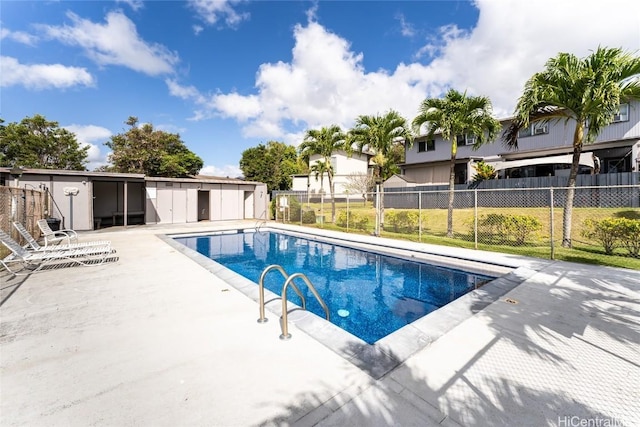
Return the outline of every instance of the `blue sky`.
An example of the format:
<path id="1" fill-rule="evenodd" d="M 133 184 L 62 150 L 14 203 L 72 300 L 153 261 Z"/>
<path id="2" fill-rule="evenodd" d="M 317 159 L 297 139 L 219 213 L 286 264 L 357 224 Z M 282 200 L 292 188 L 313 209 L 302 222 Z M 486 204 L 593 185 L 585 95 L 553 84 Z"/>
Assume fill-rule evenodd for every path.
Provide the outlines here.
<path id="1" fill-rule="evenodd" d="M 640 1 L 567 0 L 387 1 L 243 1 L 239 0 L 149 1 L 1 1 L 0 6 L 0 117 L 11 123 L 39 113 L 76 133 L 80 142 L 91 146 L 89 170 L 107 162 L 108 148 L 102 144 L 128 127 L 124 123 L 131 115 L 160 129 L 179 134 L 188 147 L 205 161 L 204 175 L 240 176 L 238 164 L 243 150 L 273 140 L 299 145 L 306 130 L 336 124 L 348 129 L 358 115 L 383 113 L 393 108 L 412 121 L 423 98 L 440 96 L 450 87 L 476 95 L 490 96 L 497 117 L 510 116 L 525 81 L 561 50 L 583 56 L 600 45 L 621 48 L 637 54 L 640 50 Z"/>

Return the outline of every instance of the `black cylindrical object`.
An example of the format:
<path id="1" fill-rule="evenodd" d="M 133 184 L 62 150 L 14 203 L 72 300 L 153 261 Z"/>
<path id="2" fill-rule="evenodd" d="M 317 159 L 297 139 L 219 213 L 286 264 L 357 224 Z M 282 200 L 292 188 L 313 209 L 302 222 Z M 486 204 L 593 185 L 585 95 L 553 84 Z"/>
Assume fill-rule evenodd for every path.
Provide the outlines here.
<path id="1" fill-rule="evenodd" d="M 57 218 L 47 218 L 47 222 L 52 231 L 58 231 L 60 230 L 60 226 L 61 220 Z"/>

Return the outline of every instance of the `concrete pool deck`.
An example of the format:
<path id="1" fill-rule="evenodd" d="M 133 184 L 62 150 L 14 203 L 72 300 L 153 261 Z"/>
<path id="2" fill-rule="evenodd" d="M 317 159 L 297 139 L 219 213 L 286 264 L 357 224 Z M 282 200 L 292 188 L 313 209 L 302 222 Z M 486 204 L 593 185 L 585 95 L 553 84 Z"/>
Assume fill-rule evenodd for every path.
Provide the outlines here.
<path id="1" fill-rule="evenodd" d="M 257 324 L 258 306 L 251 298 L 159 238 L 162 234 L 201 232 L 237 224 L 202 223 L 177 226 L 146 226 L 108 229 L 82 234 L 80 240 L 109 239 L 117 250 L 119 261 L 91 268 L 74 267 L 43 272 L 14 280 L 0 272 L 3 305 L 0 309 L 0 426 L 31 425 L 154 425 L 195 425 L 218 426 L 278 425 L 421 425 L 546 425 L 569 426 L 582 422 L 632 426 L 640 424 L 640 272 L 448 248 L 441 249 L 520 267 L 525 273 L 520 284 L 487 306 L 471 308 L 472 314 L 432 342 L 410 354 L 390 370 L 379 375 L 345 358 L 293 323 L 289 325 L 293 338 L 282 342 L 276 315 L 266 324 Z M 239 226 L 254 227 L 253 221 Z"/>

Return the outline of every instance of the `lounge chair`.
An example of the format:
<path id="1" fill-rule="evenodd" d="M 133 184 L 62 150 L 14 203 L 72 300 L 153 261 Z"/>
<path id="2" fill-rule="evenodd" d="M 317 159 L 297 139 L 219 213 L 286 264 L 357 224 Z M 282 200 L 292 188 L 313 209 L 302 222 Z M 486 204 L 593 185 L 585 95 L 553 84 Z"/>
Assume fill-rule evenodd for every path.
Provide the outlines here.
<path id="1" fill-rule="evenodd" d="M 73 239 L 77 243 L 78 234 L 74 230 L 68 229 L 53 231 L 50 227 L 46 219 L 42 219 L 37 221 L 38 226 L 43 234 L 45 245 L 43 246 L 47 247 L 51 243 L 59 243 L 66 240 L 66 244 L 71 244 Z"/>
<path id="2" fill-rule="evenodd" d="M 58 250 L 76 249 L 78 248 L 90 246 L 107 246 L 111 244 L 111 242 L 106 240 L 82 242 L 66 244 L 60 244 L 52 246 L 41 246 L 37 241 L 20 222 L 13 222 L 13 225 L 19 233 L 25 240 L 27 243 L 29 248 L 36 251 L 49 249 Z"/>
<path id="3" fill-rule="evenodd" d="M 93 266 L 100 265 L 106 261 L 110 256 L 116 253 L 110 246 L 93 246 L 79 247 L 74 249 L 58 250 L 53 247 L 37 251 L 25 249 L 8 234 L 0 229 L 0 241 L 12 252 L 7 257 L 0 259 L 0 263 L 14 276 L 21 275 L 27 275 L 38 271 L 48 266 L 53 267 L 57 266 L 64 267 L 76 264 L 86 266 Z M 23 267 L 19 272 L 9 267 L 17 264 Z"/>

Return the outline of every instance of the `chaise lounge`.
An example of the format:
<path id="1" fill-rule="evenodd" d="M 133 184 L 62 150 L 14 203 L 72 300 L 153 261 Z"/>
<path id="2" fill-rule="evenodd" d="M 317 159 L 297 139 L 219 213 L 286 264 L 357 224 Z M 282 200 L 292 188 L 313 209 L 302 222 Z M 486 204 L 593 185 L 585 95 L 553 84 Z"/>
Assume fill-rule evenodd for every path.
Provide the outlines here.
<path id="1" fill-rule="evenodd" d="M 106 240 L 82 242 L 65 244 L 58 244 L 54 246 L 41 246 L 38 242 L 20 222 L 13 222 L 13 225 L 27 243 L 30 249 L 38 251 L 45 250 L 60 250 L 75 249 L 90 246 L 108 246 L 112 243 Z"/>
<path id="2" fill-rule="evenodd" d="M 87 246 L 60 250 L 53 247 L 41 250 L 28 250 L 24 248 L 7 233 L 4 231 L 0 230 L 0 240 L 12 253 L 4 258 L 0 259 L 0 263 L 14 276 L 21 275 L 26 275 L 37 272 L 46 267 L 52 268 L 59 267 L 65 267 L 73 265 L 92 266 L 100 265 L 109 259 L 109 256 L 115 254 L 115 250 L 110 245 L 96 246 Z M 15 265 L 23 267 L 20 271 L 10 268 Z"/>

